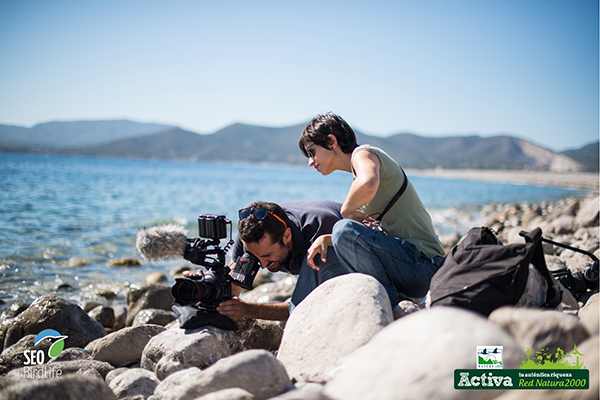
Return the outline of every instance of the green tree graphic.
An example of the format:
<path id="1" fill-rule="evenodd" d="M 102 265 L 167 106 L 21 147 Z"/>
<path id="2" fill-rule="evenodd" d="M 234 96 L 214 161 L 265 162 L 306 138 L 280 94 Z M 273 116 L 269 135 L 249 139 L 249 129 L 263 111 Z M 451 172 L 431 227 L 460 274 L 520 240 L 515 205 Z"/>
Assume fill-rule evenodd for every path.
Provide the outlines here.
<path id="1" fill-rule="evenodd" d="M 580 356 L 585 356 L 578 351 L 576 346 L 574 346 L 574 350 L 572 354 L 566 354 L 562 349 L 558 348 L 554 356 L 548 351 L 548 348 L 537 351 L 532 359 L 531 355 L 532 351 L 528 348 L 522 362 L 520 369 L 584 369 L 585 367 L 582 361 L 580 361 Z M 576 361 L 572 363 L 571 358 L 576 355 Z"/>

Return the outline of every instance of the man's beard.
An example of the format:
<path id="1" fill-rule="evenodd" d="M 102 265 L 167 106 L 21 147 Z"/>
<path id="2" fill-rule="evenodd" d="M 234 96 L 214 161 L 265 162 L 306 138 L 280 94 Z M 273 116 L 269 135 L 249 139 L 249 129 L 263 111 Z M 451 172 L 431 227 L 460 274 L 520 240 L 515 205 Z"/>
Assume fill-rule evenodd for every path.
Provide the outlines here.
<path id="1" fill-rule="evenodd" d="M 280 266 L 283 267 L 284 267 L 289 270 L 291 270 L 292 257 L 293 255 L 292 251 L 288 251 L 286 256 L 284 260 L 280 262 Z"/>

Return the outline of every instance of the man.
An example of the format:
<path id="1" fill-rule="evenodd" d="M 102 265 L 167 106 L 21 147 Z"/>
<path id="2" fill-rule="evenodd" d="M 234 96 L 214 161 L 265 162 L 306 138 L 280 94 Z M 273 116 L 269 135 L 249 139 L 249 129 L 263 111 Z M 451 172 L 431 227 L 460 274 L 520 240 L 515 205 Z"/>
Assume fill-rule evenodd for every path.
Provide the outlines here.
<path id="1" fill-rule="evenodd" d="M 244 248 L 258 258 L 261 267 L 273 272 L 284 272 L 299 276 L 290 302 L 271 304 L 248 303 L 239 299 L 240 287 L 233 285 L 232 290 L 234 297 L 219 304 L 217 311 L 235 320 L 243 317 L 250 318 L 276 320 L 286 320 L 293 309 L 317 286 L 330 278 L 347 272 L 338 261 L 332 248 L 327 255 L 327 261 L 315 260 L 319 268 L 319 272 L 307 265 L 307 251 L 316 239 L 323 234 L 330 234 L 335 223 L 342 218 L 340 212 L 341 204 L 333 201 L 296 201 L 279 204 L 257 201 L 240 210 L 240 220 L 238 226 L 238 234 L 232 249 L 232 265 L 244 252 Z"/>

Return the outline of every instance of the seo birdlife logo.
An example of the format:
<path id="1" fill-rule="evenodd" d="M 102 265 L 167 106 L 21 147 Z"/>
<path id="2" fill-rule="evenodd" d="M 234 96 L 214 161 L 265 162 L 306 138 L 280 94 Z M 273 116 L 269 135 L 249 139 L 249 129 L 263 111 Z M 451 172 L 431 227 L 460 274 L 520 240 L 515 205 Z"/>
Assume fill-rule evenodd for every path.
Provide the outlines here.
<path id="1" fill-rule="evenodd" d="M 62 351 L 64 348 L 64 341 L 68 336 L 61 335 L 58 331 L 51 329 L 46 329 L 37 334 L 34 340 L 34 346 L 45 340 L 52 344 L 51 345 L 48 350 L 48 358 L 56 358 Z M 46 360 L 44 350 L 27 350 L 24 352 L 25 360 L 25 365 L 35 365 L 33 364 L 42 365 Z"/>

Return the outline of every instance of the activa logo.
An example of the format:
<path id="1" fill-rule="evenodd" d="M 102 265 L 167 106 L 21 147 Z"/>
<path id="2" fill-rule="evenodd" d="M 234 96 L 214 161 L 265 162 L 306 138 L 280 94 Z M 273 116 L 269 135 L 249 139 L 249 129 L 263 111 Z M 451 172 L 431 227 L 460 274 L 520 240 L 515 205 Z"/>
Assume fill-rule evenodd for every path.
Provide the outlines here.
<path id="1" fill-rule="evenodd" d="M 510 388 L 513 386 L 512 377 L 507 374 L 495 371 L 481 374 L 481 376 L 470 376 L 470 371 L 461 372 L 459 371 L 460 379 L 457 385 L 455 384 L 458 388 L 477 387 L 482 386 L 488 388 L 497 388 L 495 387 Z"/>
<path id="2" fill-rule="evenodd" d="M 48 341 L 51 345 L 48 350 L 48 354 L 49 358 L 55 358 L 61 353 L 64 348 L 64 340 L 69 336 L 64 336 L 55 330 L 51 329 L 46 329 L 39 333 L 35 338 L 34 345 L 36 345 L 44 340 Z M 46 360 L 44 350 L 24 350 L 25 361 L 24 365 L 42 365 Z"/>

